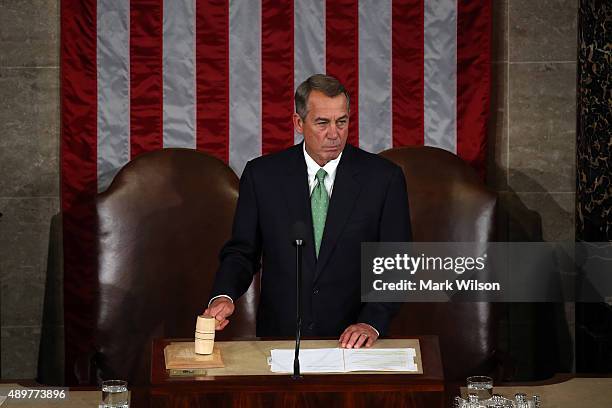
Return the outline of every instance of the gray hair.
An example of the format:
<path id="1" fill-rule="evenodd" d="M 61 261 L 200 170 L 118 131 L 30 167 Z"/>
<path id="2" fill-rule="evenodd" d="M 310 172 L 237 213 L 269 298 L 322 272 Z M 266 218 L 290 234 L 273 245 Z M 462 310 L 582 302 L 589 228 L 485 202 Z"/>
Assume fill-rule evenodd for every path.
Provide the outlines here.
<path id="1" fill-rule="evenodd" d="M 304 121 L 308 112 L 308 106 L 307 106 L 309 95 L 313 90 L 321 92 L 329 97 L 334 97 L 343 94 L 346 96 L 347 102 L 347 111 L 350 111 L 350 97 L 348 92 L 342 83 L 334 77 L 321 74 L 315 74 L 310 77 L 300 84 L 296 90 L 294 99 L 296 111 Z"/>

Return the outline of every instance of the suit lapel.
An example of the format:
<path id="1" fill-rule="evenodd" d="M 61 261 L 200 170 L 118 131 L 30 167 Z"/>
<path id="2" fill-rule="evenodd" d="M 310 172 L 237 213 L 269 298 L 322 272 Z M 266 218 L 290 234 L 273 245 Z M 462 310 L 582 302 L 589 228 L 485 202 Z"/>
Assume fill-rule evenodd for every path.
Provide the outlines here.
<path id="1" fill-rule="evenodd" d="M 303 154 L 303 148 L 301 143 L 292 148 L 291 163 L 288 164 L 287 171 L 284 176 L 286 179 L 282 186 L 283 187 L 290 217 L 290 222 L 286 228 L 291 228 L 294 223 L 298 221 L 304 222 L 308 235 L 305 239 L 305 246 L 303 252 L 304 272 L 313 271 L 316 260 L 314 245 L 314 237 L 311 212 L 307 170 Z"/>
<path id="2" fill-rule="evenodd" d="M 315 273 L 315 280 L 318 278 L 328 261 L 335 248 L 342 231 L 351 214 L 351 213 L 361 189 L 361 186 L 356 177 L 357 169 L 353 160 L 353 147 L 347 144 L 338 167 L 329 206 L 320 250 Z M 310 224 L 312 229 L 312 218 L 310 215 Z"/>

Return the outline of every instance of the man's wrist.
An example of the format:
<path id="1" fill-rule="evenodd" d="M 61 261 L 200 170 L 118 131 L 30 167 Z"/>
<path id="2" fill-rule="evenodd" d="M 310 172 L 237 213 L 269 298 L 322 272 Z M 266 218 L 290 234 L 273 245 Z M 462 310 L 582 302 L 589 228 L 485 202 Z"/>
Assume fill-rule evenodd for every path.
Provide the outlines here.
<path id="1" fill-rule="evenodd" d="M 367 323 L 363 322 L 361 323 L 364 324 L 368 326 L 374 330 L 379 338 L 380 335 L 380 332 L 373 326 Z"/>
<path id="2" fill-rule="evenodd" d="M 233 303 L 234 303 L 232 298 L 231 297 L 227 295 L 221 294 L 216 296 L 209 300 L 208 307 L 210 307 L 210 306 L 214 300 L 215 300 L 222 297 L 229 299 L 230 302 Z"/>

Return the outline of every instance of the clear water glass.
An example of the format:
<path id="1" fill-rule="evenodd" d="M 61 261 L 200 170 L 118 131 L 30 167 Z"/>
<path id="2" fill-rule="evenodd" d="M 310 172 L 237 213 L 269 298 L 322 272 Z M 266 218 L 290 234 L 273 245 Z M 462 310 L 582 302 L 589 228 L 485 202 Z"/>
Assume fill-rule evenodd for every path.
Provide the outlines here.
<path id="1" fill-rule="evenodd" d="M 482 401 L 491 398 L 493 394 L 493 381 L 491 377 L 485 376 L 472 376 L 467 378 L 467 390 L 468 394 L 473 394 L 477 396 L 479 401 Z"/>
<path id="2" fill-rule="evenodd" d="M 122 380 L 108 380 L 102 382 L 102 401 L 101 408 L 129 408 L 127 382 Z"/>

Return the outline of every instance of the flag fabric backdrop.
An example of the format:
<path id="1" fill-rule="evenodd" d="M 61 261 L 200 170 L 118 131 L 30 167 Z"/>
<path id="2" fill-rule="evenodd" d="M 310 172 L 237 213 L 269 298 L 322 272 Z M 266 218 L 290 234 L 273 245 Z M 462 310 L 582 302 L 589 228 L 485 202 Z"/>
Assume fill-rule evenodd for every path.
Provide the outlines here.
<path id="1" fill-rule="evenodd" d="M 298 84 L 313 73 L 327 73 L 341 79 L 351 94 L 350 142 L 372 153 L 403 145 L 426 145 L 440 147 L 457 154 L 483 175 L 485 162 L 485 128 L 489 102 L 491 0 L 203 0 L 62 0 L 61 5 L 61 86 L 62 124 L 61 157 L 62 207 L 64 216 L 66 369 L 70 381 L 75 354 L 89 347 L 94 316 L 91 307 L 95 287 L 94 194 L 104 190 L 121 167 L 140 153 L 168 147 L 187 147 L 207 152 L 227 162 L 239 176 L 248 160 L 289 147 L 300 140 L 292 130 L 293 94 Z"/>

